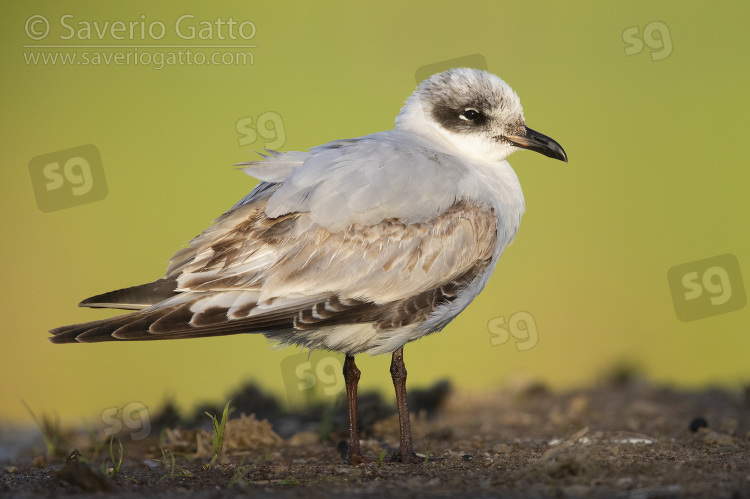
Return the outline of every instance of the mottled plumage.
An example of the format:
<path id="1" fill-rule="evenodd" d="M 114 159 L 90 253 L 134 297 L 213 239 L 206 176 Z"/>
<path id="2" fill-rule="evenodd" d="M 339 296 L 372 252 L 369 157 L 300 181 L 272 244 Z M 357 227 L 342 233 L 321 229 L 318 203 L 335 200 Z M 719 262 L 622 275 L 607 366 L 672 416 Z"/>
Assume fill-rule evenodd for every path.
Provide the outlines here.
<path id="1" fill-rule="evenodd" d="M 363 352 L 374 354 L 394 352 L 392 369 L 402 421 L 402 448 L 399 459 L 413 461 L 410 438 L 404 437 L 405 379 L 402 345 L 443 328 L 474 299 L 488 281 L 503 250 L 515 238 L 525 206 L 518 179 L 504 157 L 523 147 L 567 162 L 564 151 L 555 141 L 526 127 L 519 99 L 505 82 L 482 70 L 454 69 L 425 80 L 411 96 L 397 118 L 395 129 L 358 138 L 336 141 L 301 152 L 268 151 L 263 160 L 243 164 L 245 171 L 263 182 L 171 259 L 165 277 L 152 283 L 98 295 L 83 301 L 82 306 L 130 309 L 134 312 L 113 318 L 53 329 L 51 341 L 61 343 L 192 338 L 256 332 L 281 343 L 345 352 L 345 373 L 353 426 L 349 461 L 362 460 L 356 429 L 356 385 L 359 375 L 352 355 Z"/>

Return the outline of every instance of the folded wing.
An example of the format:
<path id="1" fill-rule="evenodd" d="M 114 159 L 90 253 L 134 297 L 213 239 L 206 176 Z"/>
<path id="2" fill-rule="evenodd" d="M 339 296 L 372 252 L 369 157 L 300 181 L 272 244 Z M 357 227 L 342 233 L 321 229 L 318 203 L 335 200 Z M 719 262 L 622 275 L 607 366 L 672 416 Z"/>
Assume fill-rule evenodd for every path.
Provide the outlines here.
<path id="1" fill-rule="evenodd" d="M 285 165 L 287 178 L 262 184 L 172 258 L 166 276 L 154 283 L 86 299 L 81 305 L 141 309 L 124 316 L 54 329 L 52 339 L 55 343 L 188 338 L 243 333 L 262 333 L 290 343 L 307 344 L 308 333 L 353 324 L 371 324 L 377 331 L 421 322 L 441 305 L 454 300 L 458 293 L 487 269 L 497 244 L 498 218 L 491 208 L 458 199 L 444 209 L 437 200 L 424 204 L 432 215 L 413 215 L 408 223 L 401 217 L 381 215 L 376 223 L 361 222 L 352 208 L 353 198 L 341 205 L 335 223 L 326 223 L 317 206 L 300 201 L 300 209 L 269 215 L 269 204 L 293 176 L 301 171 L 304 160 L 294 166 Z M 388 204 L 377 204 L 378 195 L 360 188 L 360 194 L 374 201 L 360 203 L 365 211 L 378 210 L 388 214 Z M 313 189 L 335 192 L 331 186 L 313 182 Z M 348 181 L 329 176 L 325 180 L 343 185 Z M 341 150 L 358 145 L 354 141 L 334 149 Z M 344 177 L 357 174 L 342 166 Z M 347 210 L 349 223 L 340 228 Z M 294 197 L 286 193 L 282 204 Z M 385 177 L 392 165 L 383 167 Z"/>

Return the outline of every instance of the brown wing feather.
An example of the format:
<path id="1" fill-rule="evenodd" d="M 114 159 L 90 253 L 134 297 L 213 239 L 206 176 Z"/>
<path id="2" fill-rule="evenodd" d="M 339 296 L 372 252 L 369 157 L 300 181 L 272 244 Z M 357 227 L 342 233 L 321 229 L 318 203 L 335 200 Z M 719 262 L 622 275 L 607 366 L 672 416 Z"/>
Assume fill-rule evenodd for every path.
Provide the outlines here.
<path id="1" fill-rule="evenodd" d="M 354 225 L 339 233 L 331 233 L 320 227 L 310 227 L 306 215 L 297 213 L 269 220 L 264 213 L 267 196 L 229 212 L 172 258 L 165 280 L 177 282 L 177 294 L 162 302 L 134 313 L 109 319 L 54 329 L 51 340 L 56 343 L 125 340 L 171 339 L 245 333 L 266 333 L 270 336 L 287 337 L 346 324 L 369 323 L 379 329 L 402 327 L 423 321 L 439 306 L 450 301 L 484 271 L 491 260 L 497 235 L 497 219 L 493 211 L 459 201 L 445 212 L 419 223 L 407 224 L 391 219 L 369 226 Z M 284 306 L 286 296 L 303 297 Z"/>

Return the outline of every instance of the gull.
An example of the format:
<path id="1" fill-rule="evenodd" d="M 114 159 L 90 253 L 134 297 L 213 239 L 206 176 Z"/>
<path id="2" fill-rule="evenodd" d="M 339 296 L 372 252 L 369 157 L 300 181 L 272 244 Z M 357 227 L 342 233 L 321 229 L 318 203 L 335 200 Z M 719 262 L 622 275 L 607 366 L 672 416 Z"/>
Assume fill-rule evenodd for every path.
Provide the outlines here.
<path id="1" fill-rule="evenodd" d="M 251 192 L 171 258 L 165 277 L 154 282 L 101 294 L 82 301 L 79 306 L 133 310 L 126 315 L 50 330 L 52 343 L 80 343 L 194 338 L 257 332 L 280 344 L 340 352 L 346 356 L 343 368 L 351 429 L 346 461 L 355 465 L 371 459 L 361 451 L 357 418 L 357 386 L 361 374 L 355 363 L 355 354 L 393 354 L 390 370 L 395 390 L 400 426 L 400 446 L 390 459 L 410 463 L 425 462 L 413 448 L 407 402 L 403 345 L 446 327 L 486 286 L 503 251 L 515 238 L 525 205 L 519 180 L 505 157 L 524 148 L 567 163 L 567 154 L 556 141 L 527 127 L 519 98 L 507 83 L 487 71 L 456 67 L 420 82 L 397 116 L 394 129 L 357 138 L 333 141 L 304 152 L 266 151 L 262 160 L 241 163 L 245 172 L 261 181 Z"/>

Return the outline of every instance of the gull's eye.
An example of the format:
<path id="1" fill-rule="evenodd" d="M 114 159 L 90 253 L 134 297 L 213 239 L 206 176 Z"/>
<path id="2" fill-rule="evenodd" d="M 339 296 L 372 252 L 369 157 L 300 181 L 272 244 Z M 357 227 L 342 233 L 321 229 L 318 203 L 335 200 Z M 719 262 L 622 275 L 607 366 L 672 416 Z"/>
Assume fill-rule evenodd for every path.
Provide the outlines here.
<path id="1" fill-rule="evenodd" d="M 459 117 L 464 120 L 473 121 L 479 118 L 481 115 L 479 112 L 474 109 L 469 108 L 464 110 L 464 111 Z"/>

